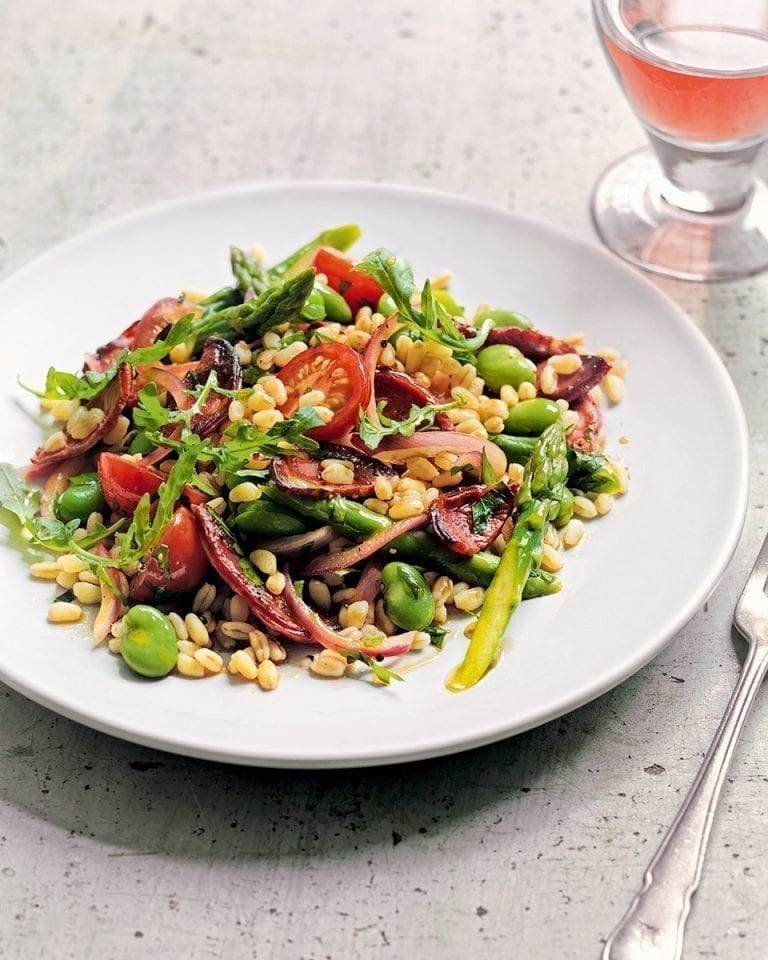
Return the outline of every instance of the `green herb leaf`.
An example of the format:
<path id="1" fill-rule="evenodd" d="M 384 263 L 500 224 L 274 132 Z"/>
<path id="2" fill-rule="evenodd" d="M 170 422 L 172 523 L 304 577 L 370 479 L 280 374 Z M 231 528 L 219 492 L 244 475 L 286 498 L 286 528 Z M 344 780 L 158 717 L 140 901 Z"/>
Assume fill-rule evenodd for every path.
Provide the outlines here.
<path id="1" fill-rule="evenodd" d="M 73 400 L 88 401 L 98 396 L 115 377 L 120 366 L 125 362 L 136 367 L 159 361 L 166 357 L 175 346 L 186 341 L 190 336 L 195 315 L 189 314 L 177 321 L 170 329 L 166 338 L 152 345 L 132 351 L 123 350 L 110 368 L 102 372 L 87 371 L 81 375 L 55 369 L 49 368 L 43 390 L 38 391 L 20 384 L 23 388 L 41 398 L 52 400 Z"/>
<path id="2" fill-rule="evenodd" d="M 463 405 L 463 401 L 459 400 L 441 404 L 428 404 L 422 407 L 412 404 L 408 415 L 402 420 L 389 419 L 382 411 L 386 406 L 386 400 L 377 403 L 377 412 L 379 423 L 375 422 L 362 407 L 358 411 L 358 433 L 367 447 L 373 450 L 377 448 L 385 437 L 399 435 L 410 438 L 419 429 L 428 429 L 434 426 L 435 417 L 440 412 L 458 407 Z"/>
<path id="3" fill-rule="evenodd" d="M 500 481 L 495 472 L 488 458 L 484 449 L 483 450 L 481 456 L 481 480 L 483 484 L 493 487 Z"/>
<path id="4" fill-rule="evenodd" d="M 356 651 L 354 652 L 346 652 L 345 655 L 348 662 L 353 662 L 357 661 L 366 665 L 383 685 L 389 685 L 392 680 L 403 682 L 403 677 L 384 667 L 373 658 L 361 652 Z M 369 639 L 376 639 L 373 636 Z M 375 642 L 380 642 L 380 639 Z"/>
<path id="5" fill-rule="evenodd" d="M 157 362 L 165 358 L 173 348 L 184 343 L 192 337 L 194 331 L 195 315 L 190 313 L 182 317 L 170 327 L 165 338 L 153 344 L 128 352 L 116 362 L 115 368 L 122 362 L 126 362 L 135 367 Z"/>
<path id="6" fill-rule="evenodd" d="M 446 637 L 448 633 L 447 628 L 434 623 L 426 627 L 426 631 L 430 636 L 430 643 L 438 649 L 442 650 L 444 646 Z"/>
<path id="7" fill-rule="evenodd" d="M 28 487 L 21 472 L 10 463 L 2 462 L 0 466 L 0 507 L 14 515 L 22 525 L 26 525 L 36 516 L 39 505 L 40 492 Z"/>
<path id="8" fill-rule="evenodd" d="M 384 248 L 378 248 L 367 255 L 355 266 L 355 270 L 369 275 L 375 279 L 379 285 L 394 301 L 403 322 L 414 319 L 417 313 L 411 302 L 415 288 L 413 273 L 409 263 L 391 251 Z"/>
<path id="9" fill-rule="evenodd" d="M 413 333 L 424 339 L 433 341 L 449 347 L 457 358 L 475 363 L 474 353 L 484 342 L 492 325 L 492 320 L 471 338 L 465 337 L 452 316 L 433 296 L 430 281 L 426 281 L 422 290 L 420 310 L 412 302 L 415 287 L 412 270 L 405 260 L 388 250 L 380 248 L 365 256 L 354 268 L 373 277 L 395 303 L 401 322 Z"/>
<path id="10" fill-rule="evenodd" d="M 138 392 L 138 404 L 133 410 L 133 421 L 136 426 L 145 430 L 156 431 L 167 425 L 170 418 L 170 412 L 160 403 L 159 396 L 160 392 L 156 383 L 150 382 Z"/>
<path id="11" fill-rule="evenodd" d="M 492 489 L 471 506 L 472 522 L 472 532 L 479 535 L 484 533 L 497 508 L 504 502 L 504 498 L 498 490 Z"/>
<path id="12" fill-rule="evenodd" d="M 266 432 L 250 423 L 242 421 L 229 425 L 223 433 L 221 446 L 212 452 L 214 459 L 219 467 L 229 473 L 235 473 L 246 466 L 251 456 L 264 456 L 268 457 L 281 456 L 291 452 L 291 448 L 312 453 L 319 449 L 319 444 L 306 435 L 307 431 L 324 423 L 314 407 L 300 407 L 292 417 L 277 423 Z"/>
<path id="13" fill-rule="evenodd" d="M 115 538 L 119 548 L 118 562 L 112 565 L 122 566 L 143 558 L 157 546 L 165 530 L 172 518 L 176 504 L 184 487 L 193 479 L 196 473 L 195 468 L 200 450 L 204 443 L 198 439 L 196 443 L 190 443 L 186 448 L 181 450 L 178 457 L 166 479 L 159 487 L 155 501 L 155 511 L 152 517 L 150 498 L 147 493 L 142 496 L 136 508 L 130 525 L 124 533 L 118 533 Z"/>
<path id="14" fill-rule="evenodd" d="M 36 517 L 32 529 L 34 540 L 40 546 L 59 551 L 68 548 L 74 532 L 80 526 L 80 521 L 76 518 L 65 523 L 55 518 L 48 518 Z"/>

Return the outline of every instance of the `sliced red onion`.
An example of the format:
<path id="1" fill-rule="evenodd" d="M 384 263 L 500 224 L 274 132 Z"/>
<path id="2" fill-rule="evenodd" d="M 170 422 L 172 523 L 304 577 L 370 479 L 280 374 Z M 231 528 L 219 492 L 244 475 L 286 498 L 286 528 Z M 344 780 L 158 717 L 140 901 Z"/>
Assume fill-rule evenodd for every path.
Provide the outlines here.
<path id="1" fill-rule="evenodd" d="M 260 547 L 285 558 L 290 558 L 300 555 L 305 555 L 328 545 L 337 535 L 332 526 L 328 525 L 304 533 L 272 539 L 260 541 Z"/>
<path id="2" fill-rule="evenodd" d="M 368 375 L 370 384 L 374 384 L 378 363 L 383 347 L 384 342 L 394 333 L 400 324 L 398 313 L 392 313 L 374 333 L 366 347 L 363 356 L 363 365 Z M 380 423 L 376 406 L 377 399 L 373 389 L 366 410 L 366 415 L 378 426 Z"/>
<path id="3" fill-rule="evenodd" d="M 400 535 L 425 524 L 428 518 L 427 512 L 397 521 L 386 528 L 381 530 L 359 543 L 335 553 L 330 553 L 314 559 L 305 567 L 305 573 L 314 576 L 321 575 L 351 568 L 358 565 L 364 560 L 376 553 Z"/>
<path id="4" fill-rule="evenodd" d="M 381 576 L 383 565 L 382 561 L 375 557 L 368 560 L 356 586 L 351 602 L 365 601 L 372 608 L 381 589 Z"/>
<path id="5" fill-rule="evenodd" d="M 113 625 L 121 615 L 123 610 L 123 605 L 119 595 L 128 596 L 128 583 L 124 574 L 116 568 L 107 568 L 107 575 L 116 589 L 112 590 L 103 583 L 100 583 L 101 595 L 101 604 L 94 621 L 93 630 L 93 642 L 94 646 L 101 644 L 107 637 Z M 104 559 L 110 555 L 101 542 L 97 547 L 97 551 Z"/>
<path id="6" fill-rule="evenodd" d="M 351 653 L 362 653 L 370 657 L 379 658 L 400 656 L 410 651 L 412 643 L 411 632 L 384 638 L 378 646 L 367 645 L 365 641 L 353 641 L 330 628 L 315 611 L 310 608 L 297 594 L 287 568 L 284 572 L 286 579 L 284 595 L 288 608 L 294 616 L 297 622 L 312 638 L 315 642 L 328 649 L 334 650 L 342 654 Z"/>
<path id="7" fill-rule="evenodd" d="M 483 451 L 497 478 L 501 477 L 506 470 L 507 465 L 506 458 L 500 449 L 490 441 L 453 431 L 420 431 L 409 437 L 386 437 L 376 452 L 376 458 L 386 463 L 405 463 L 412 457 L 433 457 L 443 452 L 455 453 L 459 458 L 459 465 L 470 464 L 480 475 Z"/>
<path id="8" fill-rule="evenodd" d="M 179 410 L 187 409 L 193 401 L 191 395 L 187 392 L 184 384 L 181 379 L 158 364 L 154 366 L 143 368 L 141 374 L 143 380 L 156 383 L 159 388 L 168 392 Z"/>

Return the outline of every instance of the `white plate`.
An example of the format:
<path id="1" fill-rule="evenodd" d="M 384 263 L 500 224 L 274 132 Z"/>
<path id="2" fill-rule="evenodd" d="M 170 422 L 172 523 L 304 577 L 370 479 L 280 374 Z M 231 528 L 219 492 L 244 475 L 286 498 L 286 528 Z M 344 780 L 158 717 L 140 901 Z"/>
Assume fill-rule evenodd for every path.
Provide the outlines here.
<path id="1" fill-rule="evenodd" d="M 0 636 L 0 677 L 10 686 L 57 712 L 112 735 L 183 754 L 247 764 L 292 767 L 338 767 L 417 759 L 465 749 L 529 729 L 583 704 L 619 683 L 649 661 L 706 601 L 732 555 L 743 523 L 747 490 L 747 434 L 736 392 L 714 350 L 681 311 L 645 280 L 607 254 L 546 227 L 460 198 L 390 186 L 308 184 L 244 186 L 143 211 L 82 235 L 47 253 L 0 285 L 0 321 L 6 334 L 1 358 L 2 459 L 24 464 L 40 437 L 33 406 L 15 386 L 17 374 L 27 383 L 40 383 L 49 364 L 76 369 L 83 352 L 115 335 L 156 299 L 190 286 L 211 290 L 228 283 L 228 245 L 260 243 L 277 259 L 326 226 L 354 220 L 364 228 L 360 252 L 385 244 L 409 257 L 419 278 L 451 267 L 459 295 L 470 305 L 482 300 L 524 311 L 543 329 L 558 334 L 583 329 L 592 348 L 615 346 L 631 361 L 625 401 L 606 414 L 611 446 L 631 467 L 632 489 L 567 557 L 562 594 L 524 604 L 514 618 L 502 663 L 478 688 L 457 696 L 446 691 L 444 679 L 465 648 L 460 632 L 441 655 L 386 690 L 355 681 L 322 681 L 294 671 L 272 695 L 222 676 L 195 681 L 174 677 L 152 683 L 133 677 L 105 648 L 93 650 L 83 627 L 52 627 L 45 622 L 52 586 L 30 580 L 25 562 L 9 544 L 0 549 L 5 618 Z"/>

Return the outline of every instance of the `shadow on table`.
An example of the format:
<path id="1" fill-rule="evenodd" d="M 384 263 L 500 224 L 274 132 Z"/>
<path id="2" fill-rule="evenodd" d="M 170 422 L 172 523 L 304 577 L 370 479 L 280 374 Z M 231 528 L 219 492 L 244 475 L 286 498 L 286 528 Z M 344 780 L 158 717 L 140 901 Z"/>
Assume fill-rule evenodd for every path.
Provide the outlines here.
<path id="1" fill-rule="evenodd" d="M 492 824 L 509 811 L 510 796 L 522 803 L 539 803 L 542 790 L 565 789 L 587 756 L 593 762 L 601 742 L 621 740 L 631 750 L 632 736 L 619 720 L 643 679 L 635 678 L 591 704 L 535 730 L 504 741 L 455 756 L 395 766 L 340 771 L 289 771 L 245 768 L 186 758 L 134 745 L 91 730 L 56 715 L 8 690 L 2 707 L 5 775 L 0 785 L 2 800 L 73 833 L 109 844 L 111 856 L 151 853 L 206 860 L 299 857 L 330 851 L 340 845 L 363 850 L 434 833 L 445 835 L 469 819 Z"/>

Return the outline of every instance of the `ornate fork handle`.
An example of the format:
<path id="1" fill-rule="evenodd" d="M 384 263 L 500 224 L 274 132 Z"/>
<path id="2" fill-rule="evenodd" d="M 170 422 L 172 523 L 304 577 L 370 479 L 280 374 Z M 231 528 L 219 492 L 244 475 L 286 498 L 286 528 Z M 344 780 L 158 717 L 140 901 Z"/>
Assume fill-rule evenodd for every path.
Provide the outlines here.
<path id="1" fill-rule="evenodd" d="M 753 637 L 737 683 L 715 736 L 689 793 L 646 871 L 643 886 L 623 918 L 607 941 L 602 956 L 604 960 L 679 960 L 682 952 L 684 927 L 689 911 L 692 896 L 698 886 L 714 814 L 726 773 L 737 743 L 768 667 L 768 641 Z"/>

